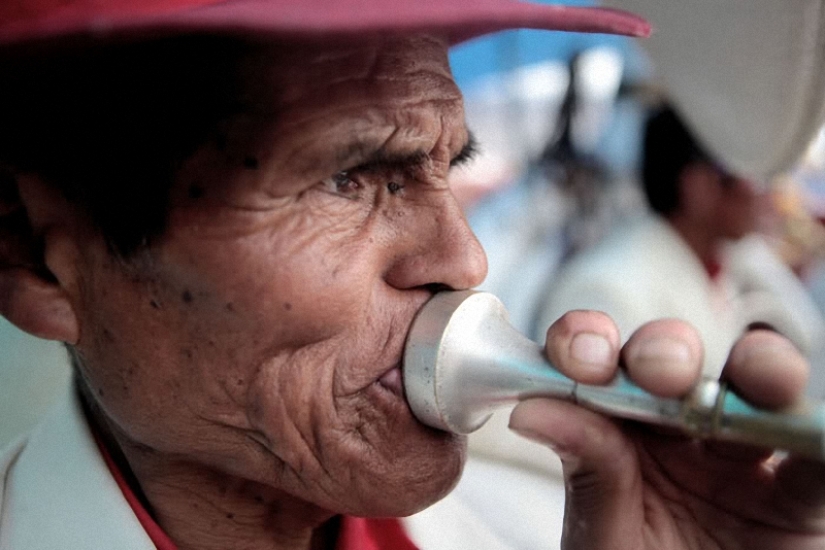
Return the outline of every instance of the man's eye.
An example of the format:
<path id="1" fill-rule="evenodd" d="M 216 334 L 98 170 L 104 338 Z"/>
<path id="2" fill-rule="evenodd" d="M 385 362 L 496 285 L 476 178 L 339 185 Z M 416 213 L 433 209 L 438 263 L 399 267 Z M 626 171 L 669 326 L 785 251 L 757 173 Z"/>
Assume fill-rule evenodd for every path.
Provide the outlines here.
<path id="1" fill-rule="evenodd" d="M 345 171 L 341 171 L 330 177 L 321 181 L 327 191 L 342 195 L 351 197 L 356 195 L 361 188 L 361 185 L 350 176 L 349 172 Z"/>

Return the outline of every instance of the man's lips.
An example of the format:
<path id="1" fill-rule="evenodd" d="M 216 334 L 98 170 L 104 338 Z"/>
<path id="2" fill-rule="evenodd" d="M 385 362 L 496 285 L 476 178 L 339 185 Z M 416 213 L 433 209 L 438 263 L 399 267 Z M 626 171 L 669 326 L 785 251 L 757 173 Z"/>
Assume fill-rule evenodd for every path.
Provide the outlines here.
<path id="1" fill-rule="evenodd" d="M 403 383 L 400 365 L 396 365 L 395 367 L 387 371 L 378 379 L 378 383 L 385 388 L 399 396 L 403 396 Z"/>
<path id="2" fill-rule="evenodd" d="M 388 351 L 395 351 L 397 355 L 391 356 L 397 359 L 396 364 L 381 375 L 374 383 L 389 391 L 400 398 L 405 399 L 405 395 L 402 371 L 402 365 L 406 339 L 415 317 L 424 305 L 432 296 L 430 293 L 417 293 L 415 301 L 410 303 L 411 308 L 402 325 L 406 329 L 401 333 L 395 330 L 389 340 L 392 344 L 387 347 Z M 392 325 L 398 327 L 400 323 L 397 322 Z"/>

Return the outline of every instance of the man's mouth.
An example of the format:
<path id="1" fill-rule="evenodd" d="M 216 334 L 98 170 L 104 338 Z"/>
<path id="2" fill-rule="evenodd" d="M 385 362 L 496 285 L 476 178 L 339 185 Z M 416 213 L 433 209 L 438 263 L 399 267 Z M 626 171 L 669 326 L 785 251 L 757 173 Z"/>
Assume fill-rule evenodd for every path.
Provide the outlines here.
<path id="1" fill-rule="evenodd" d="M 403 383 L 400 365 L 396 365 L 396 366 L 384 373 L 378 380 L 378 384 L 400 397 L 403 397 Z"/>

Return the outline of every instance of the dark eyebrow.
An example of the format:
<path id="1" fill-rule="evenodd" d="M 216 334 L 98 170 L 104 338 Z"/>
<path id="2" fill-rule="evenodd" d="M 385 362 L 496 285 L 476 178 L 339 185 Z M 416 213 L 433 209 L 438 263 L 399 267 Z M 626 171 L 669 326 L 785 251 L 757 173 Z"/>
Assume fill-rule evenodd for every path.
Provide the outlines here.
<path id="1" fill-rule="evenodd" d="M 479 145 L 477 140 L 471 132 L 468 132 L 468 140 L 462 149 L 450 162 L 450 168 L 465 165 L 475 158 L 479 151 Z"/>
<path id="2" fill-rule="evenodd" d="M 385 169 L 404 169 L 415 166 L 420 166 L 428 159 L 429 155 L 424 151 L 416 151 L 408 153 L 389 153 L 380 149 L 371 153 L 364 161 L 360 163 L 351 170 L 356 171 L 367 171 Z"/>
<path id="3" fill-rule="evenodd" d="M 357 142 L 338 155 L 340 163 L 346 163 L 345 159 L 362 157 L 361 161 L 346 171 L 369 171 L 390 168 L 406 169 L 424 164 L 429 158 L 428 152 L 422 150 L 404 153 L 389 153 L 381 148 L 373 150 L 368 143 Z M 475 157 L 478 152 L 478 143 L 472 133 L 468 133 L 468 140 L 459 153 L 450 160 L 450 168 L 466 164 Z"/>

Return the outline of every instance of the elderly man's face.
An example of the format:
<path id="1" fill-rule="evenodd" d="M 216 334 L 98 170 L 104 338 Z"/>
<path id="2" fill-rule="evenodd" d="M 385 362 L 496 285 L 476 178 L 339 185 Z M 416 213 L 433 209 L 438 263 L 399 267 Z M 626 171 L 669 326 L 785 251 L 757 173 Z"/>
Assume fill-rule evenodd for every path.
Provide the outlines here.
<path id="1" fill-rule="evenodd" d="M 77 304 L 84 381 L 125 450 L 145 457 L 175 455 L 177 461 L 215 472 L 216 480 L 238 477 L 254 481 L 256 497 L 286 494 L 330 510 L 364 514 L 406 514 L 421 507 L 450 489 L 461 469 L 464 441 L 427 428 L 414 420 L 403 397 L 399 368 L 405 336 L 415 313 L 437 287 L 469 288 L 482 282 L 487 263 L 447 186 L 448 171 L 468 144 L 460 95 L 451 78 L 444 43 L 428 37 L 375 41 L 359 47 L 272 48 L 267 55 L 251 59 L 245 68 L 253 83 L 243 100 L 246 112 L 225 125 L 223 137 L 199 150 L 183 168 L 174 188 L 168 228 L 161 239 L 127 263 L 111 258 L 99 236 L 80 244 Z"/>

